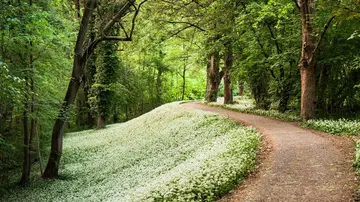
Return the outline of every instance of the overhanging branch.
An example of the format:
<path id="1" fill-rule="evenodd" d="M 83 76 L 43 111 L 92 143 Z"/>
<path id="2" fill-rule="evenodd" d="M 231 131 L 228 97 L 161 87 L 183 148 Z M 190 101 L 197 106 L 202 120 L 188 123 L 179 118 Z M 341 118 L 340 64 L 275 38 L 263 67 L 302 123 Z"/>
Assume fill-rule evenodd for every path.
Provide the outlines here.
<path id="1" fill-rule="evenodd" d="M 172 24 L 185 24 L 190 25 L 200 30 L 201 31 L 206 31 L 206 30 L 195 24 L 189 22 L 175 21 L 162 21 L 164 22 Z"/>
<path id="2" fill-rule="evenodd" d="M 324 29 L 320 38 L 313 52 L 315 54 L 317 52 L 318 48 L 322 41 L 326 33 L 326 32 L 328 29 L 331 23 L 336 16 L 332 16 L 328 21 L 326 25 L 325 23 Z"/>
<path id="3" fill-rule="evenodd" d="M 98 44 L 102 41 L 132 41 L 132 38 L 135 27 L 135 22 L 138 15 L 141 7 L 144 3 L 148 1 L 149 0 L 145 0 L 140 3 L 138 7 L 134 6 L 136 9 L 135 8 L 135 13 L 132 19 L 132 23 L 130 32 L 129 35 L 126 31 L 125 27 L 119 21 L 119 23 L 125 34 L 125 37 L 115 36 L 106 36 L 104 33 L 112 28 L 114 24 L 120 20 L 127 12 L 128 11 L 123 9 L 129 9 L 130 5 L 134 3 L 134 0 L 128 0 L 126 4 L 122 7 L 118 13 L 114 16 L 112 18 L 106 25 L 102 31 L 100 37 L 96 39 L 92 42 L 90 44 L 86 49 L 82 57 L 82 61 L 86 61 L 88 57 L 92 54 Z"/>

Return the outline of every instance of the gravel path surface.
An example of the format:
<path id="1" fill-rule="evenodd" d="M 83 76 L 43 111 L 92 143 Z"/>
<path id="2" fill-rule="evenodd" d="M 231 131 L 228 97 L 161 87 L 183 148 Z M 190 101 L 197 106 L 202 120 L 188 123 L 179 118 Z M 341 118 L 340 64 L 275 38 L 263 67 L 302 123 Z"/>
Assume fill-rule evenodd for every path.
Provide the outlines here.
<path id="1" fill-rule="evenodd" d="M 219 108 L 212 107 L 197 103 L 187 103 L 182 106 L 191 108 L 214 112 L 238 122 L 255 127 L 263 136 L 263 144 L 260 155 L 257 171 L 249 176 L 250 177 L 229 194 L 220 200 L 222 202 L 234 201 L 255 202 L 290 202 L 294 201 L 315 202 L 331 202 L 354 201 L 353 197 L 357 182 L 355 173 L 352 166 L 354 147 L 352 141 L 345 137 L 337 137 L 305 129 L 298 126 L 296 124 L 259 116 L 235 112 Z"/>

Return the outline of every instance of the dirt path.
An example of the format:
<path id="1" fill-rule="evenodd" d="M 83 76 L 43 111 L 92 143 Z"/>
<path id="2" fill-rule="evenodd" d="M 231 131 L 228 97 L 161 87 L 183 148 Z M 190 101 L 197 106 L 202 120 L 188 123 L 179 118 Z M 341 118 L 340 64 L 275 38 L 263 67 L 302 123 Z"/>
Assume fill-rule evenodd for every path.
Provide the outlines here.
<path id="1" fill-rule="evenodd" d="M 183 106 L 198 109 L 214 112 L 239 122 L 254 126 L 262 134 L 265 144 L 260 155 L 260 165 L 256 173 L 252 175 L 241 185 L 232 192 L 219 201 L 221 202 L 234 201 L 268 202 L 272 201 L 277 202 L 289 202 L 293 201 L 316 202 L 331 202 L 354 201 L 353 196 L 355 192 L 356 178 L 352 165 L 353 157 L 353 146 L 351 141 L 346 138 L 336 137 L 304 129 L 295 124 L 259 116 L 240 113 L 218 108 L 211 107 L 195 103 L 188 103 Z"/>

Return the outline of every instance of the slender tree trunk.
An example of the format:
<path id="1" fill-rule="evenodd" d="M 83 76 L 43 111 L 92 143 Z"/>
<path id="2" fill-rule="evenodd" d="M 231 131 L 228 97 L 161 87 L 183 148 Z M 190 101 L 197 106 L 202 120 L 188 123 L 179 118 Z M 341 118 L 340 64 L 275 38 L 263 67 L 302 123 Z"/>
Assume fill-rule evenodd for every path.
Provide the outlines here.
<path id="1" fill-rule="evenodd" d="M 315 117 L 316 101 L 316 83 L 315 66 L 316 62 L 315 45 L 315 40 L 313 30 L 313 15 L 315 3 L 314 0 L 298 0 L 298 3 L 301 15 L 302 23 L 302 49 L 300 62 L 299 66 L 301 77 L 301 118 L 304 120 L 310 119 Z"/>
<path id="2" fill-rule="evenodd" d="M 30 137 L 29 135 L 28 124 L 29 96 L 29 91 L 30 89 L 32 94 L 31 96 L 31 100 L 30 109 L 31 115 L 33 115 L 34 109 L 34 84 L 33 75 L 30 76 L 31 77 L 29 82 L 29 74 L 26 71 L 25 82 L 25 100 L 23 116 L 24 141 L 24 159 L 22 172 L 22 176 L 20 182 L 21 186 L 29 182 L 30 181 L 31 163 L 31 143 L 34 136 L 35 128 L 34 130 L 35 123 L 35 119 L 31 117 L 30 133 Z M 30 51 L 29 60 L 29 69 L 33 69 L 33 56 L 30 48 L 29 53 Z M 29 0 L 29 6 L 32 6 L 33 3 L 32 0 Z M 31 40 L 29 46 L 32 47 L 32 42 Z"/>
<path id="3" fill-rule="evenodd" d="M 230 71 L 232 67 L 233 63 L 233 52 L 231 47 L 228 47 L 228 49 L 225 54 L 225 58 L 224 73 L 224 104 L 228 104 L 233 103 L 233 91 L 231 85 L 231 80 Z"/>
<path id="4" fill-rule="evenodd" d="M 22 174 L 20 182 L 21 185 L 23 185 L 29 182 L 30 178 L 30 150 L 29 139 L 28 120 L 28 107 L 29 109 L 28 101 L 29 103 L 28 96 L 28 78 L 29 77 L 25 76 L 25 84 L 26 82 L 25 91 L 25 101 L 23 115 L 23 131 L 24 135 L 23 150 L 24 156 L 23 163 Z"/>
<path id="5" fill-rule="evenodd" d="M 31 166 L 32 158 L 31 154 L 33 149 L 33 140 L 35 136 L 36 124 L 35 111 L 35 90 L 34 75 L 31 75 L 30 84 L 31 96 L 30 111 L 32 118 L 31 116 L 30 126 L 30 130 L 29 149 L 30 153 L 29 155 L 30 161 L 29 170 L 31 170 Z M 35 70 L 33 64 L 33 56 L 34 55 L 30 54 L 30 68 L 33 69 L 33 73 L 35 73 Z M 30 42 L 31 47 L 32 46 L 32 42 Z"/>
<path id="6" fill-rule="evenodd" d="M 244 81 L 240 80 L 238 84 L 239 97 L 240 96 L 244 96 Z"/>
<path id="7" fill-rule="evenodd" d="M 50 154 L 47 165 L 43 174 L 43 178 L 54 178 L 58 176 L 59 165 L 62 153 L 63 136 L 64 128 L 66 122 L 71 108 L 71 106 L 74 102 L 78 90 L 80 85 L 80 81 L 83 70 L 84 63 L 83 54 L 82 52 L 90 18 L 91 18 L 94 8 L 95 0 L 88 0 L 85 7 L 84 15 L 83 15 L 75 47 L 75 50 L 72 75 L 71 81 L 69 83 L 65 98 L 57 119 L 54 124 L 52 132 L 52 138 Z"/>
<path id="8" fill-rule="evenodd" d="M 181 100 L 184 100 L 185 96 L 186 82 L 186 64 L 184 64 L 182 78 L 182 95 Z"/>
<path id="9" fill-rule="evenodd" d="M 288 108 L 288 103 L 290 99 L 290 89 L 286 89 L 282 90 L 279 104 L 278 109 L 280 112 L 284 113 Z M 285 88 L 286 88 L 286 86 L 282 87 Z"/>
<path id="10" fill-rule="evenodd" d="M 39 136 L 37 128 L 37 124 L 35 122 L 35 130 L 37 145 L 37 149 L 39 161 L 39 167 L 41 176 L 43 173 L 42 158 L 41 154 L 40 143 Z"/>
<path id="11" fill-rule="evenodd" d="M 219 83 L 220 79 L 219 64 L 219 52 L 217 51 L 210 55 L 207 68 L 207 86 L 206 101 L 209 102 L 216 102 L 217 100 Z"/>
<path id="12" fill-rule="evenodd" d="M 162 82 L 161 78 L 163 73 L 163 69 L 162 67 L 158 67 L 157 71 L 156 84 L 156 98 L 157 106 L 160 106 L 162 103 Z"/>

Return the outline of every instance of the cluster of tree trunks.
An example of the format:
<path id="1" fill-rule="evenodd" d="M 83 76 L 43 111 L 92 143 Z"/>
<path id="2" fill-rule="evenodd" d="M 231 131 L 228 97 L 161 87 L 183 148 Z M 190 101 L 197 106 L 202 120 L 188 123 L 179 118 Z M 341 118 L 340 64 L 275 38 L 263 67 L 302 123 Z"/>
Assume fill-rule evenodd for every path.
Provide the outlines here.
<path id="1" fill-rule="evenodd" d="M 233 91 L 231 81 L 231 69 L 233 65 L 234 58 L 232 49 L 230 45 L 224 55 L 224 65 L 223 70 L 220 70 L 220 55 L 218 51 L 213 52 L 209 57 L 207 67 L 207 76 L 206 95 L 206 99 L 205 97 L 206 102 L 216 102 L 217 100 L 219 88 L 222 78 L 224 82 L 224 104 L 229 104 L 233 102 Z M 243 88 L 242 91 L 243 94 Z"/>

